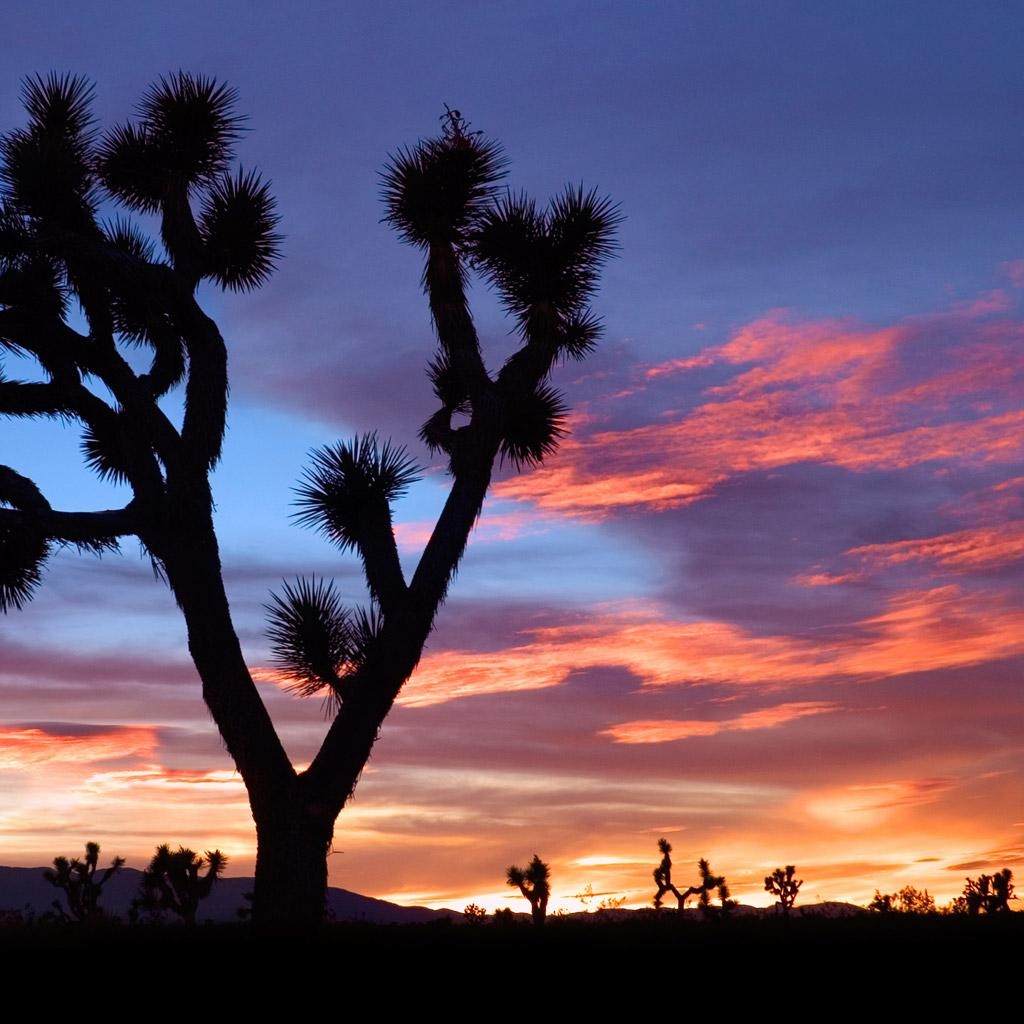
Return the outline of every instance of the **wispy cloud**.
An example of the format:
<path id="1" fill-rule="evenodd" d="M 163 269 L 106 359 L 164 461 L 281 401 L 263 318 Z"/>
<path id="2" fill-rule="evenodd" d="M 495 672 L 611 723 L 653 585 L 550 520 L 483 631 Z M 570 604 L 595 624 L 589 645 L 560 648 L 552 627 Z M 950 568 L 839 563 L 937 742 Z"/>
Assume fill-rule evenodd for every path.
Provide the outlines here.
<path id="1" fill-rule="evenodd" d="M 77 765 L 113 761 L 123 758 L 150 757 L 158 745 L 158 731 L 156 727 L 138 726 L 61 733 L 36 727 L 20 728 L 12 727 L 0 728 L 0 770 L 31 770 L 42 766 Z"/>
<path id="2" fill-rule="evenodd" d="M 669 742 L 699 736 L 712 736 L 723 732 L 770 729 L 804 717 L 821 714 L 838 710 L 839 705 L 829 702 L 790 702 L 742 714 L 736 718 L 721 720 L 642 720 L 623 723 L 601 730 L 600 734 L 609 736 L 614 742 L 629 744 L 647 744 Z"/>
<path id="3" fill-rule="evenodd" d="M 929 561 L 946 569 L 963 571 L 1004 565 L 1024 557 L 1024 520 L 1014 520 L 994 526 L 967 529 L 930 537 L 878 544 L 865 545 L 849 550 L 847 554 L 875 565 L 894 565 L 915 561 Z"/>
<path id="4" fill-rule="evenodd" d="M 895 594 L 880 612 L 851 624 L 841 635 L 808 638 L 797 635 L 756 636 L 728 622 L 679 622 L 659 617 L 656 608 L 622 612 L 596 610 L 580 622 L 529 631 L 525 643 L 495 651 L 446 650 L 427 654 L 400 697 L 399 704 L 416 707 L 482 694 L 535 690 L 558 685 L 574 671 L 620 665 L 649 687 L 713 683 L 725 685 L 777 687 L 852 677 L 875 678 L 964 666 L 1024 653 L 1024 613 L 1010 596 L 994 593 L 971 594 L 951 585 Z M 289 681 L 272 669 L 259 669 L 259 678 L 286 686 Z"/>

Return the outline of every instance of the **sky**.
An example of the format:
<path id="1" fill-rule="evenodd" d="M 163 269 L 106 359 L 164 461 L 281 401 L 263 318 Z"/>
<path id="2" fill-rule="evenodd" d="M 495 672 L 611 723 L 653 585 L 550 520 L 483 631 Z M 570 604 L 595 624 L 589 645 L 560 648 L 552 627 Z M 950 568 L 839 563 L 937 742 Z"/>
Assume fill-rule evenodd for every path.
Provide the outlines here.
<path id="1" fill-rule="evenodd" d="M 350 602 L 366 601 L 358 562 L 292 522 L 295 485 L 313 448 L 372 429 L 411 449 L 426 473 L 394 511 L 403 563 L 411 569 L 445 497 L 446 474 L 415 439 L 434 402 L 424 372 L 434 346 L 418 255 L 381 223 L 380 173 L 389 155 L 437 132 L 447 103 L 506 149 L 510 186 L 544 199 L 580 182 L 621 204 L 620 246 L 593 301 L 606 329 L 599 351 L 554 373 L 571 409 L 569 436 L 539 470 L 501 470 L 419 668 L 388 718 L 353 799 L 338 819 L 329 866 L 331 884 L 405 904 L 527 908 L 504 883 L 505 869 L 538 854 L 552 866 L 553 908 L 593 909 L 603 898 L 650 905 L 660 836 L 673 843 L 676 881 L 689 885 L 703 856 L 743 903 L 768 905 L 764 876 L 795 862 L 803 901 L 869 899 L 913 884 L 948 902 L 972 875 L 1024 868 L 1024 138 L 1024 10 L 1019 3 L 733 2 L 251 3 L 38 3 L 7 10 L 0 52 L 0 131 L 23 124 L 19 90 L 26 75 L 82 73 L 95 83 L 94 113 L 105 128 L 124 121 L 150 82 L 181 69 L 228 82 L 247 121 L 237 156 L 272 181 L 285 238 L 278 272 L 256 293 L 201 292 L 229 345 L 232 401 L 225 455 L 213 478 L 226 581 L 243 647 L 293 761 L 308 764 L 326 728 L 323 702 L 289 694 L 271 663 L 263 604 L 297 575 L 332 577 Z M 227 852 L 230 874 L 251 874 L 255 839 L 243 787 L 204 707 L 174 600 L 134 544 L 101 559 L 62 552 L 30 606 L 0 619 L 0 864 L 34 866 L 80 852 L 88 839 L 142 867 L 160 842 Z M 9 419 L 0 424 L 0 461 L 33 478 L 56 508 L 115 508 L 126 496 L 86 473 L 73 429 Z M 495 297 L 475 281 L 470 294 L 489 366 L 498 369 L 516 341 Z"/>

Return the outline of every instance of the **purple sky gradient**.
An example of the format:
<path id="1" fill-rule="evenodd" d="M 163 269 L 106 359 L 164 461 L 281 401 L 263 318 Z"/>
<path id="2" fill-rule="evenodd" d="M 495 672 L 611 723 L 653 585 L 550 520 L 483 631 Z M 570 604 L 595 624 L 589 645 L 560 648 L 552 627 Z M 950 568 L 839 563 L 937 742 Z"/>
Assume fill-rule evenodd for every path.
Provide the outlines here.
<path id="1" fill-rule="evenodd" d="M 858 900 L 914 883 L 945 901 L 962 889 L 964 873 L 1024 867 L 1024 208 L 1021 199 L 1024 14 L 1007 3 L 722 3 L 195 4 L 39 3 L 7 14 L 0 129 L 23 123 L 18 84 L 33 72 L 81 72 L 96 82 L 95 111 L 104 127 L 125 119 L 153 78 L 182 69 L 216 76 L 237 88 L 248 126 L 238 156 L 274 181 L 285 238 L 279 271 L 254 295 L 203 295 L 230 345 L 232 389 L 229 439 L 214 481 L 226 575 L 239 633 L 291 755 L 307 762 L 326 726 L 319 701 L 296 699 L 273 681 L 261 605 L 296 574 L 332 575 L 349 601 L 365 600 L 358 564 L 290 523 L 292 489 L 312 447 L 373 428 L 411 447 L 433 401 L 423 371 L 433 346 L 417 256 L 380 223 L 379 174 L 388 154 L 436 132 L 445 102 L 507 148 L 511 185 L 545 198 L 581 180 L 622 203 L 621 255 L 608 266 L 596 304 L 607 331 L 599 353 L 556 371 L 573 411 L 573 431 L 558 454 L 533 474 L 501 473 L 428 648 L 336 830 L 331 884 L 408 903 L 506 905 L 505 868 L 538 853 L 552 864 L 555 895 L 573 910 L 583 886 L 649 903 L 659 835 L 671 838 L 678 868 L 706 855 L 742 901 L 768 903 L 761 879 L 777 865 L 798 864 L 803 897 Z M 232 874 L 251 871 L 254 839 L 243 791 L 203 706 L 173 600 L 132 544 L 102 561 L 61 553 L 32 605 L 0 621 L 0 864 L 44 864 L 93 840 L 141 866 L 158 842 L 226 850 Z M 111 507 L 117 494 L 78 468 L 77 438 L 55 426 L 7 421 L 0 428 L 0 461 L 34 478 L 56 507 Z M 445 493 L 437 466 L 396 509 L 400 549 L 410 565 Z M 471 295 L 492 368 L 514 343 L 498 304 L 479 281 Z"/>

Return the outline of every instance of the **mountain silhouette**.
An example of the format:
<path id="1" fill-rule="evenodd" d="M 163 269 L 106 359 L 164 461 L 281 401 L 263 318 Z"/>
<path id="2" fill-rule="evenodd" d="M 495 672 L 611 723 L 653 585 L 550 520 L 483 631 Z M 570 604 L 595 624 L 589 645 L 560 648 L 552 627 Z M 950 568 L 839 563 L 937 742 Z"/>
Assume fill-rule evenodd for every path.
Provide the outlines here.
<path id="1" fill-rule="evenodd" d="M 451 911 L 402 906 L 330 886 L 327 891 L 327 913 L 337 921 L 363 921 L 376 924 L 400 924 L 423 923 L 458 915 Z M 39 915 L 51 909 L 55 899 L 65 906 L 63 893 L 43 879 L 44 868 L 0 867 L 0 912 L 11 911 Z M 238 921 L 238 912 L 249 906 L 244 894 L 252 892 L 253 878 L 221 878 L 213 887 L 209 896 L 200 904 L 197 921 L 230 922 Z M 143 871 L 125 866 L 103 888 L 101 906 L 109 914 L 127 920 L 131 902 L 138 894 Z"/>

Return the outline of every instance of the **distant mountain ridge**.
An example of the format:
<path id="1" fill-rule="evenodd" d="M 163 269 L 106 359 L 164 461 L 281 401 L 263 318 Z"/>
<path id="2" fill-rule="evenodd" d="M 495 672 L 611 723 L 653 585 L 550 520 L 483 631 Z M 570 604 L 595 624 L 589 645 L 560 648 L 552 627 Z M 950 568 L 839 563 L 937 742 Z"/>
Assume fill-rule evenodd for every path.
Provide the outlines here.
<path id="1" fill-rule="evenodd" d="M 327 893 L 327 909 L 332 918 L 339 922 L 360 921 L 375 924 L 415 924 L 447 919 L 462 923 L 464 915 L 458 910 L 434 910 L 423 907 L 400 905 L 329 886 Z M 64 894 L 43 879 L 44 868 L 0 867 L 0 912 L 16 911 L 37 916 L 50 910 L 55 899 L 66 909 Z M 253 890 L 253 879 L 227 877 L 217 882 L 208 898 L 200 904 L 198 920 L 220 923 L 238 921 L 240 911 L 249 907 L 245 895 Z M 142 870 L 124 867 L 104 887 L 100 905 L 110 914 L 127 921 L 131 901 L 138 894 Z M 839 918 L 868 913 L 863 907 L 841 902 L 825 902 L 794 907 L 791 913 L 796 917 L 816 917 Z M 603 919 L 596 914 L 574 913 L 569 917 L 611 920 L 628 918 L 641 911 L 629 909 L 602 911 Z M 731 912 L 738 916 L 771 916 L 778 912 L 774 909 L 739 905 Z M 697 907 L 687 907 L 686 916 L 700 916 Z M 514 911 L 518 919 L 529 920 L 529 914 Z M 667 908 L 662 914 L 675 913 Z"/>
<path id="2" fill-rule="evenodd" d="M 422 923 L 450 917 L 462 918 L 459 912 L 402 906 L 330 886 L 327 892 L 327 911 L 338 921 L 362 921 L 378 924 L 399 924 Z M 49 884 L 43 877 L 44 868 L 0 867 L 0 911 L 14 911 L 29 915 L 38 915 L 53 909 L 54 899 L 66 910 L 67 906 L 63 891 Z M 244 896 L 253 889 L 253 878 L 221 878 L 214 886 L 209 897 L 200 904 L 198 921 L 229 922 L 238 920 L 238 912 L 249 906 Z M 124 867 L 104 886 L 100 905 L 110 914 L 127 920 L 130 904 L 139 891 L 142 870 Z"/>

